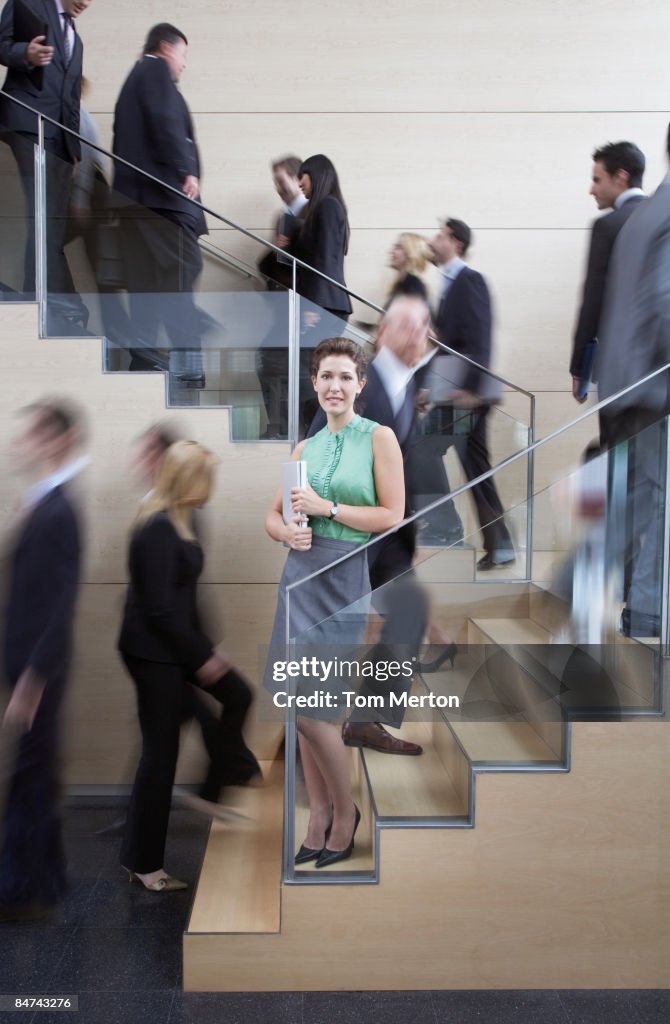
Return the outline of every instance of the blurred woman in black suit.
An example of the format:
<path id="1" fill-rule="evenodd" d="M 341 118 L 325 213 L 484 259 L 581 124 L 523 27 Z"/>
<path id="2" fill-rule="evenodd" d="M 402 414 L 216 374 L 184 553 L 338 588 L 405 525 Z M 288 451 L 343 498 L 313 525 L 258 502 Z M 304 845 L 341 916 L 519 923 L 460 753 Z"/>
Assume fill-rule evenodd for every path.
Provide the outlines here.
<path id="1" fill-rule="evenodd" d="M 297 290 L 301 298 L 301 319 L 300 398 L 302 430 L 304 436 L 318 407 L 311 384 L 311 361 L 314 348 L 325 338 L 344 335 L 344 324 L 353 310 L 344 279 L 344 257 L 348 250 L 350 232 L 347 210 L 335 168 L 328 157 L 318 153 L 302 162 L 298 172 L 299 187 L 308 200 L 301 228 L 290 247 L 288 238 L 279 236 L 277 244 L 287 249 L 298 259 L 331 278 L 332 282 L 304 266 L 297 265 Z"/>
<path id="2" fill-rule="evenodd" d="M 296 257 L 345 287 L 344 274 L 344 257 L 348 250 L 350 232 L 347 210 L 334 166 L 327 156 L 319 154 L 304 160 L 299 170 L 299 185 L 308 202 L 302 226 L 294 244 L 293 253 Z M 304 267 L 297 266 L 297 284 L 300 295 L 345 321 L 353 309 L 347 292 Z"/>
<path id="3" fill-rule="evenodd" d="M 192 512 L 206 503 L 212 492 L 216 455 L 194 441 L 178 441 L 164 454 L 153 491 L 142 502 L 134 525 L 129 552 L 130 577 L 119 643 L 120 652 L 136 687 L 139 719 L 142 733 L 142 751 L 128 811 L 121 861 L 131 878 L 153 891 L 170 891 L 188 887 L 164 871 L 163 860 L 183 710 L 191 683 L 201 687 L 223 705 L 219 726 L 218 756 L 212 756 L 209 771 L 199 797 L 193 798 L 199 808 L 223 817 L 225 810 L 217 802 L 225 779 L 242 776 L 254 759 L 244 742 L 242 730 L 252 699 L 248 685 L 223 657 L 218 655 L 200 625 L 196 600 L 196 585 L 203 568 L 204 555 L 192 529 Z"/>

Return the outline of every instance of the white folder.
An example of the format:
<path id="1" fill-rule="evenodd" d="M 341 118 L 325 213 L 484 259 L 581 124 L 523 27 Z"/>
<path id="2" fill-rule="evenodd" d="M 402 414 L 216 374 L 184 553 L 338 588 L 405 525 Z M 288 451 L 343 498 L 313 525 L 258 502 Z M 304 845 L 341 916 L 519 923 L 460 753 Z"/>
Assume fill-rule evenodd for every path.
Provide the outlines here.
<path id="1" fill-rule="evenodd" d="M 296 487 L 304 487 L 307 483 L 307 466 L 306 461 L 302 460 L 292 461 L 282 464 L 282 513 L 285 524 L 295 514 L 292 507 L 291 498 L 291 490 Z"/>

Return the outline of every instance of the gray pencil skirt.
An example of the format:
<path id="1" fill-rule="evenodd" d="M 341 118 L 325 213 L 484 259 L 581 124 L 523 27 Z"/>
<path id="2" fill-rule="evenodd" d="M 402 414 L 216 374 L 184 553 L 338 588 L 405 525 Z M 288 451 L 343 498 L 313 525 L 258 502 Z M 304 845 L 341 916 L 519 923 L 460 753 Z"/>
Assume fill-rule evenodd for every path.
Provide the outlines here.
<path id="1" fill-rule="evenodd" d="M 326 568 L 344 555 L 361 548 L 361 544 L 315 536 L 309 551 L 301 552 L 290 549 L 281 577 L 264 683 L 266 689 L 274 693 L 287 689 L 287 681 L 275 681 L 272 666 L 276 660 L 295 660 L 305 657 L 328 660 L 353 656 L 357 646 L 363 643 L 368 617 L 370 588 L 366 550 L 360 550 L 345 561 L 331 569 Z M 294 680 L 298 692 L 310 693 L 321 684 L 313 678 Z M 304 579 L 321 569 L 327 569 L 314 579 L 287 591 L 288 587 Z M 289 635 L 292 645 L 287 648 L 287 605 L 289 610 Z M 319 714 L 314 717 L 333 718 L 337 715 Z M 327 689 L 333 681 L 332 677 L 325 685 Z"/>

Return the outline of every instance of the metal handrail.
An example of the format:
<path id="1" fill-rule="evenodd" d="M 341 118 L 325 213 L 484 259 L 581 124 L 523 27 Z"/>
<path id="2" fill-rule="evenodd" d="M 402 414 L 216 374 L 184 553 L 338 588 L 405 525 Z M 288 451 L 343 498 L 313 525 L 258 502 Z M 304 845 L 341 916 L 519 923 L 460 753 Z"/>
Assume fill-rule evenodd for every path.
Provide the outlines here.
<path id="1" fill-rule="evenodd" d="M 37 118 L 47 122 L 76 138 L 84 144 L 107 156 L 115 163 L 120 163 L 178 196 L 182 199 L 186 199 L 206 213 L 217 219 L 278 254 L 289 257 L 294 265 L 299 265 L 339 288 L 353 298 L 379 313 L 384 314 L 384 308 L 374 303 L 315 268 L 282 249 L 248 229 L 197 200 L 186 197 L 184 193 L 134 164 L 110 152 L 71 129 L 1 89 L 0 95 L 34 114 Z M 467 356 L 445 345 L 437 339 L 430 338 L 446 352 L 457 356 L 478 370 L 492 377 L 508 388 L 526 396 L 532 403 L 534 399 L 532 393 Z"/>
<path id="2" fill-rule="evenodd" d="M 532 456 L 536 450 L 542 447 L 583 421 L 618 401 L 623 397 L 662 374 L 670 370 L 670 362 L 604 400 L 597 403 L 568 423 L 529 445 L 521 451 L 512 454 L 490 469 L 426 506 L 383 533 L 375 535 L 372 539 L 311 574 L 287 586 L 287 593 L 330 570 L 396 532 L 403 527 L 425 516 L 449 501 L 489 479 L 502 470 L 526 456 Z M 532 499 L 532 494 L 527 498 Z"/>

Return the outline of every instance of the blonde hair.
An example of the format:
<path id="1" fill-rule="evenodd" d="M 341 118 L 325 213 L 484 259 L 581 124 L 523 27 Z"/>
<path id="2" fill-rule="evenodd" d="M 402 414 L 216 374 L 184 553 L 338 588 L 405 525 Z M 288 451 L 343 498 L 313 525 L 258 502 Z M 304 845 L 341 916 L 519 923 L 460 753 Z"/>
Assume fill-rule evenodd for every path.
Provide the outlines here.
<path id="1" fill-rule="evenodd" d="M 215 468 L 219 460 L 214 453 L 197 442 L 188 440 L 174 442 L 166 451 L 161 461 L 154 490 L 142 503 L 135 520 L 134 529 L 139 528 L 158 512 L 166 512 L 178 534 L 189 541 L 195 539 L 190 523 L 193 507 L 208 500 L 212 491 Z"/>
<path id="2" fill-rule="evenodd" d="M 414 274 L 419 276 L 424 273 L 430 260 L 430 252 L 427 240 L 420 234 L 409 232 L 403 232 L 398 237 L 395 244 L 401 247 L 407 258 L 407 272 Z"/>

